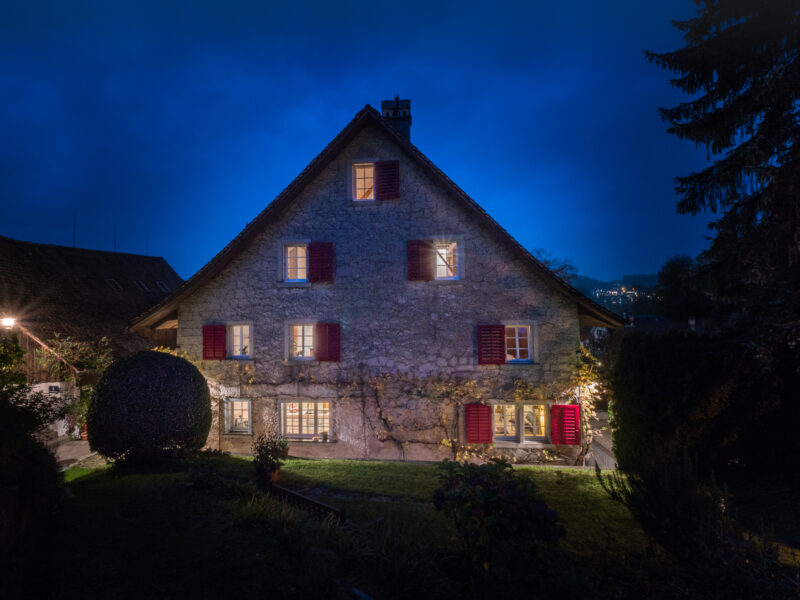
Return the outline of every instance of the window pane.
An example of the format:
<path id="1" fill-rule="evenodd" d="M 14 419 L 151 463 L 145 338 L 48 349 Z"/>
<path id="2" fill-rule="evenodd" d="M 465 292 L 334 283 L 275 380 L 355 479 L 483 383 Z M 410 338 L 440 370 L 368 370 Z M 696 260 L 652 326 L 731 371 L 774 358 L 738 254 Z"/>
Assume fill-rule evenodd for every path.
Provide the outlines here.
<path id="1" fill-rule="evenodd" d="M 361 164 L 359 165 L 354 165 L 354 198 L 358 200 L 370 200 L 374 199 L 374 164 Z"/>
<path id="2" fill-rule="evenodd" d="M 314 434 L 316 429 L 315 424 L 315 409 L 316 403 L 311 403 L 305 402 L 301 404 L 301 432 L 304 434 Z"/>
<path id="3" fill-rule="evenodd" d="M 505 436 L 509 436 L 516 437 L 516 406 L 512 405 L 505 405 L 504 408 L 505 412 L 506 432 Z"/>
<path id="4" fill-rule="evenodd" d="M 250 421 L 250 405 L 249 401 L 229 401 L 228 408 L 229 406 L 229 431 L 249 431 Z"/>
<path id="5" fill-rule="evenodd" d="M 329 434 L 330 408 L 329 403 L 317 403 L 317 433 L 321 435 L 324 434 Z"/>
<path id="6" fill-rule="evenodd" d="M 282 421 L 284 434 L 289 435 L 299 435 L 300 431 L 299 424 L 299 403 L 283 403 L 283 417 Z"/>
<path id="7" fill-rule="evenodd" d="M 538 438 L 545 437 L 546 417 L 545 405 L 524 405 L 524 432 L 526 437 L 536 437 Z"/>
<path id="8" fill-rule="evenodd" d="M 313 325 L 293 325 L 291 328 L 291 341 L 292 345 L 291 352 L 291 356 L 295 358 L 313 358 Z"/>
<path id="9" fill-rule="evenodd" d="M 495 435 L 501 436 L 505 435 L 505 423 L 503 406 L 498 404 L 494 406 L 494 431 Z"/>
<path id="10" fill-rule="evenodd" d="M 285 279 L 290 280 L 306 280 L 307 275 L 306 245 L 291 245 L 286 247 L 285 263 L 286 267 Z"/>
<path id="11" fill-rule="evenodd" d="M 450 279 L 458 277 L 457 256 L 457 243 L 438 243 L 435 245 L 436 279 Z"/>

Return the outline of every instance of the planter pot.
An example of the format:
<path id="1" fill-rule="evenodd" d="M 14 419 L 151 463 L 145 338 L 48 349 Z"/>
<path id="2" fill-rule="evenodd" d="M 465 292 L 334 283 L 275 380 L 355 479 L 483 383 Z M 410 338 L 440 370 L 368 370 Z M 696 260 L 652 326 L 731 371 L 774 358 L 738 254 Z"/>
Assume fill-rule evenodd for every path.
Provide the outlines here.
<path id="1" fill-rule="evenodd" d="M 275 469 L 277 470 L 271 472 L 270 475 L 270 479 L 271 483 L 277 483 L 277 482 L 279 478 L 279 469 Z"/>
<path id="2" fill-rule="evenodd" d="M 87 426 L 84 425 L 84 426 L 80 433 L 80 439 L 84 441 L 88 440 L 88 431 Z"/>

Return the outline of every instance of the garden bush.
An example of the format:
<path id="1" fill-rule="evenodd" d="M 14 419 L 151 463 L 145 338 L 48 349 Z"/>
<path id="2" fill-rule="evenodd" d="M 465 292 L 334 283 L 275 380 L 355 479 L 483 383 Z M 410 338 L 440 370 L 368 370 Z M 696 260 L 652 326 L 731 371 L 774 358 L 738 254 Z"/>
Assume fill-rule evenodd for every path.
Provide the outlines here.
<path id="1" fill-rule="evenodd" d="M 439 463 L 441 487 L 434 492 L 433 502 L 436 509 L 443 512 L 453 523 L 464 561 L 457 563 L 465 568 L 463 573 L 456 575 L 464 581 L 471 581 L 482 590 L 479 595 L 489 591 L 500 596 L 504 590 L 513 595 L 516 588 L 545 593 L 552 582 L 548 580 L 549 574 L 557 572 L 554 563 L 561 558 L 556 544 L 566 531 L 558 522 L 558 516 L 539 496 L 534 482 L 527 478 L 515 476 L 511 464 L 501 459 L 493 458 L 489 463 L 479 465 L 445 460 Z"/>
<path id="2" fill-rule="evenodd" d="M 287 439 L 276 434 L 270 434 L 262 433 L 257 436 L 252 445 L 253 457 L 253 462 L 256 474 L 256 479 L 259 486 L 263 487 L 269 485 L 272 481 L 272 474 L 280 469 L 288 455 L 289 448 Z"/>
<path id="3" fill-rule="evenodd" d="M 182 449 L 200 449 L 205 442 L 209 432 L 212 418 L 208 385 L 197 368 L 185 359 L 160 352 L 147 351 L 137 353 L 116 361 L 107 369 L 98 383 L 89 409 L 87 423 L 91 448 L 106 457 L 136 462 L 156 459 L 167 451 Z"/>

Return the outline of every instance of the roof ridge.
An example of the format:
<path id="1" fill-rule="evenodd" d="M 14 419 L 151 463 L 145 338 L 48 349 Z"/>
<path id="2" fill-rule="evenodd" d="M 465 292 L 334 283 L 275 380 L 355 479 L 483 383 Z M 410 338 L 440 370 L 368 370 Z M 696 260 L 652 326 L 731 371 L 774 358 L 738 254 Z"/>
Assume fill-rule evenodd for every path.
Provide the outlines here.
<path id="1" fill-rule="evenodd" d="M 27 240 L 20 240 L 0 235 L 0 241 L 7 241 L 15 243 L 48 248 L 55 248 L 69 251 L 97 253 L 112 255 L 133 256 L 140 258 L 161 260 L 166 262 L 164 256 L 154 256 L 129 252 L 122 252 L 110 250 L 103 250 L 79 247 L 67 246 L 56 244 L 29 241 Z"/>

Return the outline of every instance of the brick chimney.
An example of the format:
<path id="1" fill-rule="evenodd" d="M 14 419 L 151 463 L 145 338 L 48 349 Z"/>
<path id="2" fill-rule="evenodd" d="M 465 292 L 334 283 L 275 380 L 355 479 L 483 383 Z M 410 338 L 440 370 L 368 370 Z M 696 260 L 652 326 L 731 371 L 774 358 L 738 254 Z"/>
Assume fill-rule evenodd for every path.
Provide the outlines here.
<path id="1" fill-rule="evenodd" d="M 385 100 L 381 102 L 381 112 L 383 117 L 404 137 L 410 140 L 410 132 L 411 120 L 410 105 L 411 101 L 408 99 L 401 100 L 397 94 L 393 100 Z"/>

